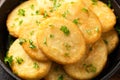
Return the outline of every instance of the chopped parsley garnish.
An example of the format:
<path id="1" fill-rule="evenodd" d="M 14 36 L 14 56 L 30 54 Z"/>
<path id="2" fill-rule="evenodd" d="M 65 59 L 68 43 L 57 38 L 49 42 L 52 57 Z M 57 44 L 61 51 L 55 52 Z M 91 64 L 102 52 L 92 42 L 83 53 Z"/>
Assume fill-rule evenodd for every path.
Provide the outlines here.
<path id="1" fill-rule="evenodd" d="M 40 15 L 40 11 L 38 10 L 34 13 L 36 13 L 36 15 Z"/>
<path id="2" fill-rule="evenodd" d="M 18 57 L 17 56 L 16 61 L 18 64 L 22 64 L 22 63 L 24 60 L 22 58 Z"/>
<path id="3" fill-rule="evenodd" d="M 41 22 L 37 20 L 36 19 L 36 24 L 39 25 L 40 25 Z"/>
<path id="4" fill-rule="evenodd" d="M 74 18 L 73 23 L 77 25 L 79 24 L 79 18 L 75 19 Z"/>
<path id="5" fill-rule="evenodd" d="M 76 2 L 71 2 L 69 3 L 74 4 Z"/>
<path id="6" fill-rule="evenodd" d="M 8 57 L 7 55 L 4 60 L 4 62 L 9 64 L 11 67 L 13 60 L 13 56 Z"/>
<path id="7" fill-rule="evenodd" d="M 26 39 L 20 38 L 19 39 L 19 44 L 21 45 L 26 42 Z"/>
<path id="8" fill-rule="evenodd" d="M 92 73 L 96 72 L 96 67 L 92 64 L 90 64 L 86 65 L 88 64 L 83 64 L 85 68 L 85 69 L 88 73 L 92 72 Z"/>
<path id="9" fill-rule="evenodd" d="M 65 19 L 70 12 L 67 10 L 62 14 L 62 15 Z"/>
<path id="10" fill-rule="evenodd" d="M 11 27 L 12 28 L 16 27 L 15 23 L 13 23 Z"/>
<path id="11" fill-rule="evenodd" d="M 43 18 L 47 18 L 48 16 L 48 15 L 47 11 L 44 11 Z"/>
<path id="12" fill-rule="evenodd" d="M 36 48 L 36 46 L 34 45 L 32 40 L 29 40 L 29 42 L 30 46 L 28 46 L 32 49 Z"/>
<path id="13" fill-rule="evenodd" d="M 57 8 L 61 6 L 62 5 L 58 2 L 56 1 L 58 0 L 50 0 L 53 1 L 53 9 L 49 11 L 51 12 L 55 11 Z"/>
<path id="14" fill-rule="evenodd" d="M 47 45 L 47 38 L 45 38 L 44 37 L 43 44 Z"/>
<path id="15" fill-rule="evenodd" d="M 18 11 L 18 15 L 23 16 L 25 16 L 25 10 L 23 9 L 19 9 Z"/>
<path id="16" fill-rule="evenodd" d="M 103 40 L 106 45 L 108 45 L 108 41 L 107 40 Z"/>
<path id="17" fill-rule="evenodd" d="M 30 7 L 33 11 L 34 9 L 34 5 L 32 5 L 34 4 L 30 5 Z"/>
<path id="18" fill-rule="evenodd" d="M 60 75 L 57 80 L 63 80 L 64 79 L 63 75 Z"/>
<path id="19" fill-rule="evenodd" d="M 23 20 L 20 20 L 19 23 L 20 26 L 23 22 Z"/>
<path id="20" fill-rule="evenodd" d="M 33 66 L 34 64 L 33 68 L 38 69 L 39 67 L 39 66 L 35 61 L 34 63 Z"/>
<path id="21" fill-rule="evenodd" d="M 54 35 L 52 34 L 50 34 L 50 38 L 54 38 Z"/>
<path id="22" fill-rule="evenodd" d="M 18 18 L 13 19 L 16 21 L 17 21 L 20 19 Z"/>
<path id="23" fill-rule="evenodd" d="M 59 7 L 62 5 L 59 3 L 57 4 L 55 4 L 52 11 L 54 11 Z"/>
<path id="24" fill-rule="evenodd" d="M 82 8 L 83 13 L 84 12 L 88 12 L 88 9 L 86 8 Z"/>
<path id="25" fill-rule="evenodd" d="M 34 31 L 32 31 L 31 30 L 30 35 L 34 35 Z"/>
<path id="26" fill-rule="evenodd" d="M 51 27 L 54 27 L 54 25 L 52 24 L 48 25 Z"/>
<path id="27" fill-rule="evenodd" d="M 98 0 L 91 0 L 93 5 L 96 5 Z"/>
<path id="28" fill-rule="evenodd" d="M 61 26 L 60 30 L 61 30 L 67 37 L 70 33 L 69 29 L 65 26 Z"/>

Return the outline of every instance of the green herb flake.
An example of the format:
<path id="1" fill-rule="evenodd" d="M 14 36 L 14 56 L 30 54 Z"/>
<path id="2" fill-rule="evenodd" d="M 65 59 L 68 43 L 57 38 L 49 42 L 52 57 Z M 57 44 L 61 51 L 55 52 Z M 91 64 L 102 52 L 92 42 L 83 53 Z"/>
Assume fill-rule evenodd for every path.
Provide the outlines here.
<path id="1" fill-rule="evenodd" d="M 63 80 L 64 79 L 63 75 L 60 75 L 57 80 Z"/>
<path id="2" fill-rule="evenodd" d="M 96 5 L 98 0 L 91 0 L 93 5 Z"/>
<path id="3" fill-rule="evenodd" d="M 58 9 L 57 8 L 61 6 L 61 4 L 59 2 L 58 4 L 54 5 L 53 9 L 54 11 Z"/>
<path id="4" fill-rule="evenodd" d="M 23 20 L 20 20 L 19 23 L 20 26 L 23 22 Z"/>
<path id="5" fill-rule="evenodd" d="M 17 21 L 20 19 L 18 18 L 13 19 L 16 21 Z"/>
<path id="6" fill-rule="evenodd" d="M 34 13 L 36 13 L 36 15 L 40 15 L 40 11 L 38 10 Z"/>
<path id="7" fill-rule="evenodd" d="M 70 12 L 67 10 L 62 14 L 62 15 L 65 19 Z"/>
<path id="8" fill-rule="evenodd" d="M 95 73 L 96 72 L 96 68 L 93 64 L 89 64 L 87 65 L 88 64 L 83 64 L 83 66 L 84 66 L 86 71 L 89 73 L 92 73 L 90 72 Z"/>
<path id="9" fill-rule="evenodd" d="M 61 30 L 67 37 L 70 33 L 69 29 L 65 26 L 61 26 L 60 30 Z"/>
<path id="10" fill-rule="evenodd" d="M 34 64 L 33 68 L 38 69 L 39 67 L 38 63 L 34 62 L 33 66 Z"/>
<path id="11" fill-rule="evenodd" d="M 11 27 L 12 28 L 16 27 L 15 23 L 13 23 Z"/>
<path id="12" fill-rule="evenodd" d="M 53 9 L 49 11 L 52 12 L 56 10 L 58 9 L 56 8 L 58 8 L 62 5 L 58 2 L 56 1 L 58 0 L 50 0 L 53 1 Z"/>
<path id="13" fill-rule="evenodd" d="M 48 25 L 51 27 L 54 27 L 54 25 L 52 24 Z"/>
<path id="14" fill-rule="evenodd" d="M 54 35 L 52 34 L 50 34 L 50 38 L 54 38 Z"/>
<path id="15" fill-rule="evenodd" d="M 11 67 L 13 60 L 13 56 L 8 57 L 7 55 L 4 60 L 4 62 L 9 64 Z"/>
<path id="16" fill-rule="evenodd" d="M 30 34 L 31 36 L 34 35 L 34 31 L 31 31 Z"/>
<path id="17" fill-rule="evenodd" d="M 47 11 L 44 11 L 43 18 L 47 18 L 48 16 L 48 15 Z"/>
<path id="18" fill-rule="evenodd" d="M 77 25 L 79 24 L 79 18 L 75 19 L 74 18 L 73 23 Z"/>
<path id="19" fill-rule="evenodd" d="M 39 26 L 41 22 L 37 20 L 36 19 L 36 24 Z"/>
<path id="20" fill-rule="evenodd" d="M 82 8 L 83 13 L 84 12 L 88 12 L 88 9 L 86 8 Z"/>
<path id="21" fill-rule="evenodd" d="M 53 9 L 52 9 L 48 12 L 53 12 Z"/>
<path id="22" fill-rule="evenodd" d="M 20 38 L 19 39 L 19 44 L 21 45 L 26 42 L 26 39 Z"/>
<path id="23" fill-rule="evenodd" d="M 43 44 L 47 45 L 47 38 L 45 38 L 44 37 Z"/>
<path id="24" fill-rule="evenodd" d="M 74 4 L 76 2 L 71 2 L 69 3 Z"/>
<path id="25" fill-rule="evenodd" d="M 16 61 L 18 64 L 22 64 L 24 60 L 22 58 L 18 57 L 17 56 Z"/>
<path id="26" fill-rule="evenodd" d="M 30 7 L 33 11 L 34 9 L 34 5 L 32 5 L 34 4 L 30 5 Z"/>
<path id="27" fill-rule="evenodd" d="M 34 45 L 32 40 L 29 40 L 29 42 L 30 46 L 28 46 L 32 49 L 36 48 L 36 46 Z"/>
<path id="28" fill-rule="evenodd" d="M 19 9 L 18 11 L 18 15 L 23 16 L 25 16 L 25 10 L 23 9 Z"/>

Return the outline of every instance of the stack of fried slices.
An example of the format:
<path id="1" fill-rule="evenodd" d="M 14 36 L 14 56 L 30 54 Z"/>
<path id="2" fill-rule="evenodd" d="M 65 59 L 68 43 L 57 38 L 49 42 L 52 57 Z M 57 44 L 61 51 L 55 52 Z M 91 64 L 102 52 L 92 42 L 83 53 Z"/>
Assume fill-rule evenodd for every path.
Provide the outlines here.
<path id="1" fill-rule="evenodd" d="M 114 50 L 118 43 L 118 37 L 117 33 L 114 28 L 114 26 L 116 23 L 116 18 L 114 14 L 112 9 L 111 9 L 104 3 L 100 1 L 96 0 L 29 0 L 24 2 L 14 9 L 9 15 L 6 23 L 8 28 L 9 34 L 16 38 L 17 38 L 14 42 L 10 47 L 6 58 L 6 61 L 8 61 L 13 72 L 14 73 L 22 79 L 29 80 L 38 80 L 42 79 L 49 80 L 86 80 L 91 79 L 97 76 L 103 69 L 104 68 L 107 61 L 107 56 Z"/>

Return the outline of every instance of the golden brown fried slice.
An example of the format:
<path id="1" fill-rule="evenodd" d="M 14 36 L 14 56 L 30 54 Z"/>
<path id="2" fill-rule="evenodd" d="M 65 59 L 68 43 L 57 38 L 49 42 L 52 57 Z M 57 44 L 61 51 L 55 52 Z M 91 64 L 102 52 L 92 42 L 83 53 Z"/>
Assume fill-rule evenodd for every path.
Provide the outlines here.
<path id="1" fill-rule="evenodd" d="M 45 80 L 75 80 L 68 75 L 68 73 L 67 75 L 61 65 L 54 63 L 53 63 L 51 68 L 48 74 L 47 75 L 46 77 L 45 75 Z"/>
<path id="2" fill-rule="evenodd" d="M 20 30 L 20 34 L 19 32 L 20 36 L 19 42 L 20 41 L 22 46 L 27 53 L 30 57 L 39 61 L 44 61 L 49 60 L 47 58 L 43 53 L 38 47 L 37 40 L 36 41 L 36 36 L 38 28 L 38 24 L 37 26 L 35 22 L 34 24 L 28 23 L 30 24 L 25 25 L 25 27 L 21 27 Z"/>
<path id="3" fill-rule="evenodd" d="M 70 21 L 67 20 L 63 18 L 57 17 L 52 17 L 44 21 L 40 24 L 41 28 L 40 26 L 37 36 L 38 45 L 41 50 L 43 50 L 44 54 L 52 60 L 59 63 L 64 64 L 68 64 L 73 63 L 79 60 L 85 53 L 86 48 L 84 39 L 78 27 Z"/>
<path id="4" fill-rule="evenodd" d="M 51 16 L 56 16 L 54 15 L 58 16 L 63 17 L 69 20 L 70 20 L 79 27 L 87 43 L 88 44 L 93 43 L 99 39 L 101 35 L 101 25 L 99 19 L 97 17 L 92 11 L 85 7 L 85 6 L 82 2 L 81 0 L 75 0 L 74 2 L 70 2 L 62 4 L 61 6 L 57 8 L 57 10 L 52 13 Z"/>
<path id="5" fill-rule="evenodd" d="M 65 71 L 71 76 L 77 79 L 83 79 L 81 80 L 91 79 L 98 75 L 103 69 L 106 63 L 107 59 L 107 53 L 108 55 L 107 50 L 105 43 L 100 39 L 100 40 L 95 43 L 90 47 L 88 49 L 88 54 L 87 52 L 86 56 L 84 56 L 82 60 L 78 61 L 78 62 L 73 64 L 67 65 L 64 66 Z"/>
<path id="6" fill-rule="evenodd" d="M 39 7 L 43 7 L 44 5 L 44 10 L 47 11 L 48 15 L 54 12 L 55 11 L 61 6 L 66 3 L 73 3 L 79 0 L 36 0 L 39 5 Z M 54 16 L 56 16 L 55 14 Z"/>
<path id="7" fill-rule="evenodd" d="M 43 78 L 49 71 L 51 64 L 51 62 L 50 61 L 46 62 L 39 62 L 30 58 L 19 43 L 19 42 L 18 38 L 12 45 L 9 50 L 8 53 L 8 57 L 12 57 L 12 61 L 13 59 L 11 67 L 13 71 L 14 74 L 15 72 L 17 76 L 18 75 L 20 78 L 28 80 L 28 79 L 31 80 L 35 80 Z"/>
<path id="8" fill-rule="evenodd" d="M 82 1 L 96 14 L 100 21 L 102 25 L 102 32 L 106 32 L 112 30 L 116 22 L 116 18 L 114 12 L 113 14 L 113 10 L 109 8 L 106 4 L 100 1 L 95 1 L 95 2 L 91 0 L 86 0 L 88 1 L 84 0 Z"/>
<path id="9" fill-rule="evenodd" d="M 79 27 L 84 36 L 85 39 L 87 44 L 91 44 L 97 41 L 101 36 L 101 31 L 102 33 L 101 26 L 100 22 L 94 13 L 89 9 L 88 11 L 90 12 L 88 12 L 89 16 L 87 20 L 86 20 L 84 24 L 83 24 Z"/>
<path id="10" fill-rule="evenodd" d="M 89 15 L 85 12 L 81 10 L 86 7 L 84 5 L 81 1 L 82 0 L 78 0 L 70 1 L 65 0 L 63 4 L 61 4 L 61 6 L 56 9 L 56 10 L 51 13 L 51 16 L 58 16 L 63 17 L 69 20 L 73 21 L 74 19 L 78 19 L 78 22 L 80 19 L 81 22 L 85 22 L 83 21 L 87 20 L 87 19 Z"/>
<path id="11" fill-rule="evenodd" d="M 112 30 L 108 32 L 106 32 L 102 34 L 102 37 L 106 45 L 107 45 L 108 53 L 109 54 L 115 49 L 118 44 L 119 40 L 117 32 L 113 29 L 114 30 Z"/>
<path id="12" fill-rule="evenodd" d="M 7 20 L 7 24 L 6 22 L 8 30 L 11 35 L 15 37 L 19 37 L 19 30 L 22 26 L 25 27 L 27 27 L 23 25 L 27 24 L 32 23 L 30 24 L 34 23 L 38 23 L 44 19 L 44 17 L 43 12 L 41 8 L 39 8 L 38 3 L 37 4 L 36 0 L 29 0 L 31 1 L 27 1 L 21 4 L 12 11 L 9 15 Z"/>

